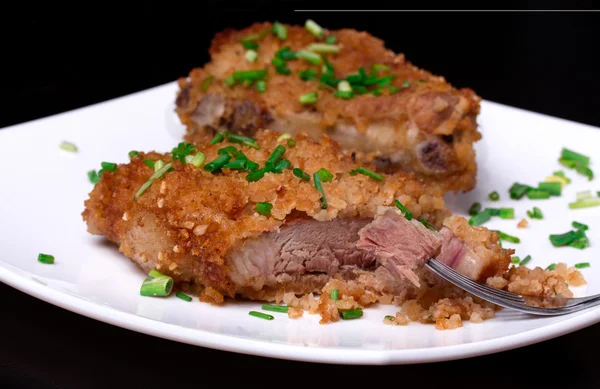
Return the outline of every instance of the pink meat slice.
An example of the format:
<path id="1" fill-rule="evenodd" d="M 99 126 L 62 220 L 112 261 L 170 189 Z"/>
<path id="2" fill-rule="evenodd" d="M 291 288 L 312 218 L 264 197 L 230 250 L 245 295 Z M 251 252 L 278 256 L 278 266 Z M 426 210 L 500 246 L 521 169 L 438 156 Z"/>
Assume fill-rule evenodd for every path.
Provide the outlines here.
<path id="1" fill-rule="evenodd" d="M 389 271 L 397 277 L 405 277 L 418 287 L 420 287 L 419 279 L 415 271 L 420 268 L 430 259 L 436 256 L 440 251 L 443 240 L 442 236 L 439 232 L 428 229 L 423 224 L 416 220 L 409 221 L 403 215 L 393 210 L 391 210 L 379 216 L 359 231 L 359 240 L 357 244 L 357 248 L 373 252 L 377 257 L 382 266 L 386 267 Z"/>

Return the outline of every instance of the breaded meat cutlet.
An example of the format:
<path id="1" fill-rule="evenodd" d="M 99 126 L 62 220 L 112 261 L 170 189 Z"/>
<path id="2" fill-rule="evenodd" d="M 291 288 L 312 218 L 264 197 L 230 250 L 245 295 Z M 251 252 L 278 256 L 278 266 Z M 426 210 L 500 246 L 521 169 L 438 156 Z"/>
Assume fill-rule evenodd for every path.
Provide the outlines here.
<path id="1" fill-rule="evenodd" d="M 305 133 L 283 141 L 277 132 L 259 129 L 250 140 L 229 135 L 220 141 L 200 143 L 194 150 L 184 143 L 170 153 L 141 153 L 113 171 L 104 171 L 85 203 L 83 217 L 90 233 L 103 236 L 119 245 L 119 250 L 146 271 L 154 269 L 172 277 L 177 284 L 197 285 L 216 301 L 222 301 L 223 296 L 273 301 L 288 293 L 299 295 L 318 292 L 334 277 L 359 282 L 373 294 L 409 297 L 435 280 L 422 265 L 432 257 L 437 257 L 473 279 L 483 280 L 504 274 L 509 265 L 511 250 L 501 249 L 496 233 L 481 227 L 470 227 L 464 218 L 452 216 L 445 207 L 440 188 L 425 186 L 410 174 L 401 173 L 374 175 L 342 152 L 338 144 L 325 136 L 318 143 Z M 148 160 L 162 165 L 163 176 L 155 178 L 143 193 L 138 193 L 154 172 Z M 193 158 L 199 151 L 207 157 L 202 166 L 195 166 Z M 189 152 L 186 159 L 181 150 Z"/>
<path id="2" fill-rule="evenodd" d="M 186 140 L 193 143 L 203 143 L 203 138 L 224 130 L 251 136 L 260 128 L 290 133 L 307 132 L 315 141 L 325 134 L 338 142 L 346 153 L 362 161 L 375 162 L 378 172 L 413 171 L 419 179 L 438 184 L 445 190 L 456 192 L 472 190 L 475 186 L 477 167 L 473 144 L 481 138 L 477 123 L 481 100 L 472 89 L 456 89 L 441 77 L 416 67 L 401 54 L 397 54 L 386 48 L 383 41 L 367 33 L 349 29 L 325 30 L 319 39 L 304 27 L 287 25 L 287 38 L 283 40 L 272 34 L 272 23 L 258 23 L 241 30 L 226 30 L 215 35 L 209 50 L 211 59 L 204 67 L 192 69 L 188 77 L 178 79 L 179 89 L 175 102 L 177 115 L 187 128 Z M 335 43 L 324 48 L 340 52 L 314 54 L 325 49 L 321 46 L 328 37 L 335 37 Z M 258 53 L 254 63 L 245 57 L 249 49 Z M 300 102 L 301 97 L 316 92 L 316 99 L 304 97 L 305 103 Z"/>

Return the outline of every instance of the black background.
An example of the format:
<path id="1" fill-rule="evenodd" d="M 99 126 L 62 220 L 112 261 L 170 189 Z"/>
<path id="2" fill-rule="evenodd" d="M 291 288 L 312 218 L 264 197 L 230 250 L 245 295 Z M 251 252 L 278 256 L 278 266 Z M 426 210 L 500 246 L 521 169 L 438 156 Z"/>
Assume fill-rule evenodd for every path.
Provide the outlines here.
<path id="1" fill-rule="evenodd" d="M 2 76 L 0 127 L 35 119 L 138 91 L 175 80 L 208 60 L 208 46 L 214 32 L 229 27 L 243 27 L 255 21 L 272 20 L 302 24 L 308 17 L 329 28 L 349 27 L 368 31 L 385 40 L 388 47 L 404 54 L 416 65 L 443 76 L 456 87 L 472 87 L 482 98 L 600 127 L 597 92 L 600 88 L 598 52 L 600 12 L 411 12 L 295 13 L 291 10 L 323 8 L 325 3 L 295 2 L 238 2 L 208 1 L 193 7 L 177 3 L 154 6 L 148 3 L 131 10 L 101 3 L 67 9 L 29 4 L 14 12 L 3 12 L 1 72 Z M 348 380 L 384 381 L 432 387 L 458 382 L 466 386 L 548 388 L 600 387 L 600 374 L 596 373 L 598 363 L 593 350 L 600 339 L 600 326 L 593 326 L 572 334 L 513 351 L 459 361 L 422 365 L 382 367 L 360 367 L 321 365 L 259 358 L 193 347 L 135 333 L 85 318 L 32 298 L 1 284 L 2 302 L 0 357 L 0 387 L 79 388 L 106 387 L 191 387 L 232 384 L 282 386 L 301 381 L 309 385 L 347 385 Z M 590 2 L 518 3 L 514 8 L 592 7 Z M 379 9 L 416 8 L 413 3 L 369 4 Z M 437 4 L 419 3 L 420 9 Z M 355 9 L 360 7 L 344 4 L 344 8 Z M 516 5 L 502 2 L 502 8 Z M 313 375 L 323 376 L 315 383 Z"/>

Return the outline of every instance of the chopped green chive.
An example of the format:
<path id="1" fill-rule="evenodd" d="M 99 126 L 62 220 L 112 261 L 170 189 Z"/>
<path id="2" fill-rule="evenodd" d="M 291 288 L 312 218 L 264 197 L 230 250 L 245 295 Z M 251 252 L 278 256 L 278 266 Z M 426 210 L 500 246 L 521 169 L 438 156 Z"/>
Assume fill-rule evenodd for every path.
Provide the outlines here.
<path id="1" fill-rule="evenodd" d="M 478 202 L 476 202 L 472 204 L 468 211 L 469 216 L 473 216 L 481 212 L 482 207 L 480 203 Z"/>
<path id="2" fill-rule="evenodd" d="M 265 173 L 269 172 L 268 171 L 266 168 L 262 168 L 264 169 L 257 170 L 250 173 L 246 176 L 247 181 L 250 182 L 255 182 L 263 178 Z"/>
<path id="3" fill-rule="evenodd" d="M 38 255 L 38 262 L 46 264 L 54 264 L 55 260 L 54 256 L 52 255 L 40 253 Z"/>
<path id="4" fill-rule="evenodd" d="M 434 226 L 422 217 L 418 219 L 425 227 L 431 230 L 436 230 L 435 226 Z"/>
<path id="5" fill-rule="evenodd" d="M 579 263 L 574 265 L 574 267 L 578 269 L 590 267 L 591 266 L 590 264 L 586 262 L 587 263 Z"/>
<path id="6" fill-rule="evenodd" d="M 521 261 L 519 256 L 514 256 L 511 258 L 511 262 L 514 264 L 518 264 Z"/>
<path id="7" fill-rule="evenodd" d="M 407 220 L 412 220 L 413 216 L 411 212 L 398 200 L 396 199 L 394 202 L 398 209 L 400 209 L 402 213 L 403 213 Z"/>
<path id="8" fill-rule="evenodd" d="M 337 90 L 334 95 L 337 97 L 344 99 L 350 99 L 355 96 L 353 91 L 343 91 Z"/>
<path id="9" fill-rule="evenodd" d="M 532 219 L 543 219 L 543 215 L 542 211 L 538 207 L 534 207 L 532 211 L 527 210 L 527 215 Z"/>
<path id="10" fill-rule="evenodd" d="M 589 240 L 585 234 L 584 230 L 578 229 L 579 230 L 569 231 L 563 234 L 553 234 L 549 236 L 552 245 L 556 247 L 569 246 L 576 248 L 581 249 L 585 248 L 589 246 Z"/>
<path id="11" fill-rule="evenodd" d="M 281 159 L 274 168 L 273 171 L 277 173 L 283 173 L 281 172 L 285 169 L 290 169 L 291 167 L 291 163 L 290 161 L 286 159 Z"/>
<path id="12" fill-rule="evenodd" d="M 320 55 L 314 52 L 306 50 L 300 50 L 296 52 L 297 59 L 298 58 L 302 59 L 312 64 L 317 65 L 321 64 L 322 60 Z"/>
<path id="13" fill-rule="evenodd" d="M 243 142 L 255 143 L 256 139 L 249 137 L 243 135 L 226 132 L 225 134 L 227 138 L 228 141 L 232 143 L 245 143 Z"/>
<path id="14" fill-rule="evenodd" d="M 134 196 L 133 200 L 135 200 L 141 196 L 152 184 L 155 180 L 160 178 L 168 171 L 172 168 L 172 162 L 169 162 L 164 165 L 160 170 L 154 172 L 150 177 L 139 189 Z"/>
<path id="15" fill-rule="evenodd" d="M 408 88 L 410 85 L 411 84 L 410 81 L 404 81 L 401 85 L 402 88 Z"/>
<path id="16" fill-rule="evenodd" d="M 286 26 L 279 22 L 275 22 L 273 26 L 273 34 L 282 40 L 286 40 L 287 38 L 287 30 Z"/>
<path id="17" fill-rule="evenodd" d="M 296 146 L 296 141 L 292 139 L 288 140 L 287 143 L 288 147 L 293 148 Z"/>
<path id="18" fill-rule="evenodd" d="M 555 196 L 559 196 L 561 195 L 562 187 L 561 183 L 555 182 L 542 182 L 538 184 L 538 190 L 540 190 L 545 191 L 551 193 L 549 194 Z"/>
<path id="19" fill-rule="evenodd" d="M 269 29 L 266 29 L 259 33 L 251 34 L 244 36 L 241 40 L 241 42 L 249 42 L 259 40 L 263 38 L 265 36 L 273 30 Z"/>
<path id="20" fill-rule="evenodd" d="M 316 80 L 317 76 L 318 70 L 311 68 L 308 69 L 304 70 L 298 72 L 299 77 L 304 81 Z"/>
<path id="21" fill-rule="evenodd" d="M 389 315 L 387 315 L 383 318 L 388 321 L 393 321 L 395 318 L 396 317 Z"/>
<path id="22" fill-rule="evenodd" d="M 587 208 L 591 207 L 600 206 L 600 198 L 588 198 L 586 199 L 580 199 L 574 202 L 568 204 L 569 208 L 572 209 L 576 209 Z"/>
<path id="23" fill-rule="evenodd" d="M 359 173 L 369 177 L 377 181 L 383 181 L 383 176 L 363 167 L 358 167 L 357 169 L 351 170 L 349 174 L 353 176 Z"/>
<path id="24" fill-rule="evenodd" d="M 152 170 L 153 168 L 154 170 L 155 162 L 150 160 L 145 159 L 147 160 L 144 160 L 144 164 L 152 168 Z"/>
<path id="25" fill-rule="evenodd" d="M 242 44 L 245 49 L 254 50 L 258 49 L 259 46 L 258 43 L 248 41 L 250 42 L 242 42 Z"/>
<path id="26" fill-rule="evenodd" d="M 338 301 L 339 297 L 339 290 L 337 289 L 332 289 L 330 293 L 330 299 L 334 301 Z"/>
<path id="27" fill-rule="evenodd" d="M 256 212 L 262 215 L 269 216 L 271 215 L 271 211 L 273 207 L 273 205 L 267 202 L 258 202 L 255 208 Z"/>
<path id="28" fill-rule="evenodd" d="M 239 151 L 233 146 L 227 146 L 218 150 L 217 153 L 218 155 L 227 154 L 227 153 L 233 155 L 231 156 L 235 156 L 235 153 Z"/>
<path id="29" fill-rule="evenodd" d="M 193 165 L 198 168 L 200 168 L 203 164 L 204 163 L 206 158 L 204 154 L 200 152 L 199 152 L 192 158 L 193 159 L 189 162 Z"/>
<path id="30" fill-rule="evenodd" d="M 236 71 L 233 73 L 233 77 L 235 81 L 255 81 L 262 80 L 266 77 L 267 73 L 267 72 L 266 68 L 265 70 L 256 70 L 240 71 Z"/>
<path id="31" fill-rule="evenodd" d="M 100 179 L 100 175 L 94 170 L 90 170 L 92 171 L 88 171 L 88 178 L 90 182 L 94 184 L 98 183 Z"/>
<path id="32" fill-rule="evenodd" d="M 316 37 L 318 38 L 322 38 L 324 31 L 322 27 L 317 24 L 317 23 L 310 19 L 306 20 L 305 25 L 306 30 L 307 30 Z"/>
<path id="33" fill-rule="evenodd" d="M 573 221 L 572 226 L 577 229 L 584 230 L 588 230 L 589 227 L 586 225 L 582 223 L 576 222 L 578 221 Z"/>
<path id="34" fill-rule="evenodd" d="M 499 211 L 498 216 L 502 219 L 514 219 L 514 208 L 501 208 Z"/>
<path id="35" fill-rule="evenodd" d="M 196 150 L 195 146 L 187 142 L 180 142 L 177 147 L 173 148 L 171 152 L 172 157 L 177 160 L 178 160 L 183 163 L 185 163 L 185 157 L 190 154 Z"/>
<path id="36" fill-rule="evenodd" d="M 282 66 L 276 66 L 276 72 L 279 74 L 289 75 L 291 74 L 291 70 L 287 67 L 284 65 Z"/>
<path id="37" fill-rule="evenodd" d="M 128 155 L 131 158 L 137 157 L 139 156 L 139 152 L 134 150 L 133 150 L 129 152 Z"/>
<path id="38" fill-rule="evenodd" d="M 230 87 L 234 85 L 236 81 L 233 75 L 229 75 L 225 80 L 225 84 Z"/>
<path id="39" fill-rule="evenodd" d="M 282 306 L 266 304 L 263 304 L 262 307 L 263 310 L 275 312 L 284 313 L 288 313 L 289 307 L 287 306 Z"/>
<path id="40" fill-rule="evenodd" d="M 527 255 L 519 264 L 519 266 L 523 266 L 527 264 L 532 258 L 530 255 Z"/>
<path id="41" fill-rule="evenodd" d="M 149 277 L 144 280 L 140 289 L 140 295 L 145 296 L 158 296 L 162 297 L 167 296 L 171 293 L 174 283 L 172 278 L 167 276 L 163 276 L 154 278 L 153 277 Z"/>
<path id="42" fill-rule="evenodd" d="M 177 293 L 176 291 L 176 297 L 177 297 L 187 302 L 191 302 L 193 298 L 187 295 L 182 292 L 178 291 Z"/>
<path id="43" fill-rule="evenodd" d="M 293 171 L 294 176 L 295 176 L 305 181 L 310 181 L 310 175 L 309 175 L 301 170 L 300 168 L 294 168 Z"/>
<path id="44" fill-rule="evenodd" d="M 265 92 L 266 90 L 266 82 L 262 80 L 256 82 L 256 90 L 261 93 Z"/>
<path id="45" fill-rule="evenodd" d="M 219 172 L 224 165 L 228 163 L 231 158 L 232 157 L 228 154 L 222 154 L 214 160 L 204 166 L 204 170 L 213 174 Z"/>
<path id="46" fill-rule="evenodd" d="M 316 102 L 317 100 L 318 95 L 317 92 L 311 92 L 300 96 L 299 100 L 301 104 L 311 104 Z"/>
<path id="47" fill-rule="evenodd" d="M 258 58 L 258 53 L 254 50 L 247 50 L 244 57 L 248 62 L 255 63 Z"/>
<path id="48" fill-rule="evenodd" d="M 270 315 L 255 311 L 250 311 L 248 315 L 267 320 L 272 320 L 275 318 L 271 315 Z"/>
<path id="49" fill-rule="evenodd" d="M 347 80 L 343 80 L 339 82 L 337 88 L 338 86 L 338 91 L 351 92 L 352 90 L 352 88 L 350 84 Z"/>
<path id="50" fill-rule="evenodd" d="M 390 69 L 390 67 L 386 65 L 376 63 L 372 65 L 372 68 L 377 71 L 389 71 Z"/>
<path id="51" fill-rule="evenodd" d="M 227 163 L 223 166 L 223 168 L 227 168 L 233 170 L 244 170 L 244 171 L 248 170 L 248 160 L 244 159 L 236 159 L 238 160 L 231 161 Z"/>
<path id="52" fill-rule="evenodd" d="M 257 143 L 248 141 L 243 141 L 242 144 L 248 147 L 256 149 L 260 149 L 260 147 Z"/>
<path id="53" fill-rule="evenodd" d="M 155 172 L 161 169 L 164 165 L 164 161 L 160 160 L 159 160 L 155 162 L 154 167 Z"/>
<path id="54" fill-rule="evenodd" d="M 363 310 L 360 308 L 357 308 L 353 309 L 342 311 L 340 313 L 343 320 L 348 320 L 357 319 L 363 316 Z"/>
<path id="55" fill-rule="evenodd" d="M 166 275 L 162 273 L 155 269 L 153 269 L 149 271 L 148 276 L 152 278 L 167 277 Z"/>
<path id="56" fill-rule="evenodd" d="M 106 171 L 106 170 L 115 172 L 117 169 L 117 164 L 115 163 L 105 162 L 101 162 L 101 164 L 102 170 Z"/>
<path id="57" fill-rule="evenodd" d="M 321 182 L 330 182 L 333 180 L 334 176 L 334 175 L 327 170 L 323 168 L 322 168 L 318 170 L 316 174 L 318 174 L 319 178 L 320 178 Z"/>
<path id="58" fill-rule="evenodd" d="M 336 36 L 332 35 L 330 36 L 325 39 L 325 43 L 330 44 L 332 44 L 336 43 Z"/>
<path id="59" fill-rule="evenodd" d="M 288 60 L 297 59 L 297 53 L 293 51 L 292 51 L 290 47 L 286 46 L 275 53 L 276 57 L 282 60 Z M 279 65 L 285 65 L 285 62 L 278 62 Z"/>
<path id="60" fill-rule="evenodd" d="M 550 197 L 550 193 L 546 191 L 534 189 L 531 189 L 527 191 L 527 197 L 530 199 L 549 199 Z"/>
<path id="61" fill-rule="evenodd" d="M 320 200 L 322 204 L 321 208 L 326 210 L 328 206 L 327 202 L 322 186 L 320 177 L 318 173 L 314 173 L 313 175 L 313 179 L 315 184 L 316 189 L 320 192 L 322 196 L 321 196 Z"/>
<path id="62" fill-rule="evenodd" d="M 202 92 L 205 92 L 209 87 L 213 81 L 214 80 L 214 76 L 211 75 L 207 77 L 202 81 L 201 88 Z"/>
<path id="63" fill-rule="evenodd" d="M 60 146 L 61 149 L 70 152 L 77 152 L 78 150 L 77 146 L 76 145 L 72 143 L 67 141 L 63 141 Z"/>
<path id="64" fill-rule="evenodd" d="M 489 196 L 488 196 L 491 201 L 497 201 L 501 198 L 500 197 L 497 191 L 494 191 L 490 193 Z"/>
<path id="65" fill-rule="evenodd" d="M 492 215 L 490 211 L 486 209 L 481 212 L 477 214 L 472 216 L 468 221 L 469 225 L 474 226 L 480 226 L 487 222 L 491 219 Z"/>
<path id="66" fill-rule="evenodd" d="M 503 240 L 508 241 L 512 243 L 520 243 L 520 238 L 513 236 L 507 234 L 501 231 L 497 230 L 494 232 L 498 233 L 500 241 L 501 240 Z"/>
<path id="67" fill-rule="evenodd" d="M 223 141 L 224 139 L 224 135 L 222 132 L 218 132 L 211 141 L 210 144 L 213 145 L 214 145 Z"/>
<path id="68" fill-rule="evenodd" d="M 565 148 L 563 148 L 561 152 L 561 158 L 565 160 L 568 160 L 577 162 L 585 166 L 589 165 L 590 159 L 589 157 Z"/>
<path id="69" fill-rule="evenodd" d="M 286 151 L 285 147 L 281 145 L 278 145 L 274 150 L 271 155 L 267 160 L 265 164 L 265 166 L 275 166 L 285 153 Z"/>
<path id="70" fill-rule="evenodd" d="M 551 264 L 545 269 L 551 271 L 555 270 L 556 266 L 556 264 L 554 263 Z"/>
<path id="71" fill-rule="evenodd" d="M 514 183 L 509 190 L 510 196 L 513 200 L 520 199 L 525 195 L 526 195 L 528 191 L 531 187 L 527 185 L 525 185 L 518 183 Z"/>
<path id="72" fill-rule="evenodd" d="M 284 140 L 290 139 L 292 138 L 292 134 L 288 133 L 283 133 L 285 134 L 281 134 L 277 139 L 277 142 L 280 142 Z"/>
<path id="73" fill-rule="evenodd" d="M 308 46 L 308 50 L 317 53 L 339 53 L 340 49 L 340 47 L 336 45 L 324 43 L 313 43 Z"/>
<path id="74" fill-rule="evenodd" d="M 553 176 L 559 177 L 565 179 L 567 184 L 571 183 L 571 180 L 565 175 L 564 171 L 560 170 L 562 171 L 557 171 L 553 172 Z"/>

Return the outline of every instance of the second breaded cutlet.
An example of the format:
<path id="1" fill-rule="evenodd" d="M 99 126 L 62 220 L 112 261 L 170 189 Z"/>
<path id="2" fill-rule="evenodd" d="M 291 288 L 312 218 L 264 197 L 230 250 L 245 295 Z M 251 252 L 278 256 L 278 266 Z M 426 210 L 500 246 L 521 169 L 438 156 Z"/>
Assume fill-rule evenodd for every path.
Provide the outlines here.
<path id="1" fill-rule="evenodd" d="M 195 143 L 224 130 L 251 136 L 261 127 L 294 134 L 304 131 L 317 141 L 324 133 L 338 142 L 346 153 L 361 161 L 374 163 L 378 171 L 391 172 L 400 170 L 415 173 L 418 178 L 452 192 L 469 191 L 476 185 L 477 164 L 473 144 L 481 138 L 477 123 L 481 98 L 470 88 L 457 89 L 441 77 L 413 65 L 405 57 L 386 48 L 383 41 L 367 33 L 350 29 L 332 30 L 323 29 L 322 37 L 317 37 L 303 26 L 285 25 L 286 37 L 282 39 L 273 33 L 273 23 L 255 23 L 241 30 L 229 29 L 216 34 L 210 47 L 210 62 L 179 79 L 179 90 L 176 100 L 176 111 L 182 123 L 187 126 L 186 140 Z M 300 103 L 300 97 L 312 93 L 318 94 L 314 102 Z M 340 52 L 322 54 L 315 44 L 325 44 L 326 49 Z M 246 59 L 249 49 L 257 53 L 254 63 Z M 243 80 L 248 71 L 255 71 L 254 80 Z M 350 92 L 341 93 L 336 90 L 348 88 L 344 81 L 349 81 Z"/>

